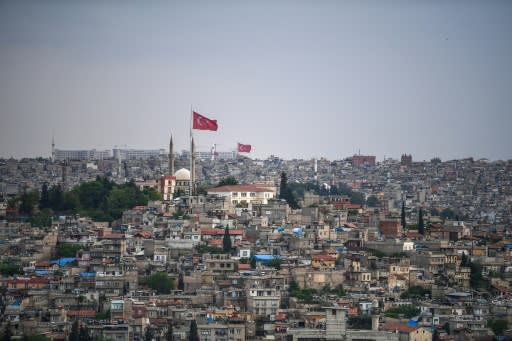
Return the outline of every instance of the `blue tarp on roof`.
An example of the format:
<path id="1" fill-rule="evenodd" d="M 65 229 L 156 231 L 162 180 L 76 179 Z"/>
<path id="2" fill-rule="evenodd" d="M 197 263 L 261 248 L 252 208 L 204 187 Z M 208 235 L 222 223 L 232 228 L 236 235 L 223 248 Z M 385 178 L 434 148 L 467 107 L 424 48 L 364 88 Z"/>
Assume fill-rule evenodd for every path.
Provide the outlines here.
<path id="1" fill-rule="evenodd" d="M 297 227 L 293 229 L 293 233 L 298 236 L 300 236 L 304 233 L 304 229 L 301 227 Z"/>
<path id="2" fill-rule="evenodd" d="M 88 277 L 89 278 L 96 277 L 96 272 L 80 272 L 80 277 L 84 277 L 84 278 Z"/>
<path id="3" fill-rule="evenodd" d="M 408 326 L 414 327 L 418 327 L 418 320 L 412 319 L 410 319 L 407 323 Z"/>
<path id="4" fill-rule="evenodd" d="M 277 256 L 269 255 L 254 255 L 255 262 L 256 261 L 265 262 L 269 262 L 273 260 Z"/>
<path id="5" fill-rule="evenodd" d="M 61 258 L 57 260 L 52 260 L 51 263 L 53 264 L 57 264 L 60 266 L 64 266 L 68 264 L 72 263 L 76 261 L 76 258 L 74 257 L 64 257 L 66 258 Z"/>
<path id="6" fill-rule="evenodd" d="M 36 269 L 35 272 L 37 276 L 44 276 L 48 274 L 49 272 L 49 270 L 43 269 Z"/>

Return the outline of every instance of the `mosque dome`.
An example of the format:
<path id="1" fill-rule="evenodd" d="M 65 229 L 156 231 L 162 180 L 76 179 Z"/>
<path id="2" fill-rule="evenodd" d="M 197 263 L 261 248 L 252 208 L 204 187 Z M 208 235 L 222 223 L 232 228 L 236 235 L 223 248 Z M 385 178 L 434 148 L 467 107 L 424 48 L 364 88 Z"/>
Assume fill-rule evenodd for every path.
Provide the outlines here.
<path id="1" fill-rule="evenodd" d="M 190 171 L 184 168 L 177 170 L 174 175 L 177 181 L 190 181 L 191 175 L 190 176 Z"/>

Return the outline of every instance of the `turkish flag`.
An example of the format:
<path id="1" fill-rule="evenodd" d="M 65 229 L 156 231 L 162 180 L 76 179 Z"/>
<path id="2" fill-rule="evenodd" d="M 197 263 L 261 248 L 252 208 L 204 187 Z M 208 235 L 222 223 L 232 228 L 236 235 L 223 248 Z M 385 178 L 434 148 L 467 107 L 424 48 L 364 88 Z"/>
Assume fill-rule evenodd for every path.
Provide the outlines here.
<path id="1" fill-rule="evenodd" d="M 217 131 L 218 127 L 217 122 L 217 120 L 213 120 L 201 115 L 197 112 L 193 112 L 193 129 L 202 130 L 206 130 Z"/>
<path id="2" fill-rule="evenodd" d="M 239 152 L 243 152 L 248 153 L 251 151 L 251 145 L 238 143 L 237 151 Z"/>

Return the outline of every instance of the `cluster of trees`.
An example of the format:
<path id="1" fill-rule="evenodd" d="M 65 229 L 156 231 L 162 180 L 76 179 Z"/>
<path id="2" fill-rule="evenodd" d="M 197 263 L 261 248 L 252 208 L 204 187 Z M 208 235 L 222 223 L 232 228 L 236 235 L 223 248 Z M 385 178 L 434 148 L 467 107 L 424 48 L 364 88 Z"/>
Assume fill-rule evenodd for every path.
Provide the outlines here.
<path id="1" fill-rule="evenodd" d="M 348 324 L 350 328 L 355 329 L 370 330 L 372 325 L 371 316 L 365 315 L 358 315 L 356 316 L 352 316 L 348 317 L 347 324 Z"/>
<path id="2" fill-rule="evenodd" d="M 507 321 L 508 320 L 499 319 L 497 320 L 489 320 L 487 323 L 487 327 L 491 329 L 495 334 L 495 335 L 499 336 L 504 335 L 504 333 L 507 329 L 508 324 Z"/>
<path id="3" fill-rule="evenodd" d="M 372 195 L 366 199 L 364 194 L 358 191 L 354 191 L 347 185 L 342 183 L 336 186 L 336 185 L 327 187 L 314 182 L 300 183 L 295 182 L 287 184 L 289 191 L 296 197 L 303 197 L 305 191 L 312 191 L 316 194 L 321 196 L 336 195 L 345 195 L 349 197 L 352 203 L 362 205 L 362 206 L 366 205 L 369 207 L 377 207 L 381 204 L 377 197 Z M 282 178 L 281 181 L 282 184 Z"/>
<path id="4" fill-rule="evenodd" d="M 297 209 L 301 207 L 298 204 L 297 199 L 294 193 L 288 185 L 287 180 L 287 176 L 285 172 L 282 172 L 281 177 L 279 197 L 280 199 L 284 199 L 292 209 Z"/>
<path id="5" fill-rule="evenodd" d="M 289 287 L 289 296 L 291 297 L 295 297 L 301 301 L 305 303 L 312 303 L 315 301 L 314 300 L 313 296 L 317 294 L 317 290 L 312 288 L 309 288 L 301 289 L 295 281 L 291 281 Z"/>
<path id="6" fill-rule="evenodd" d="M 174 279 L 170 277 L 167 273 L 163 272 L 156 272 L 147 278 L 144 284 L 157 291 L 158 294 L 169 294 L 175 287 Z"/>
<path id="7" fill-rule="evenodd" d="M 0 262 L 0 274 L 3 276 L 12 276 L 17 274 L 21 274 L 23 272 L 21 267 L 17 265 L 12 264 L 7 260 L 3 260 L 5 261 Z"/>
<path id="8" fill-rule="evenodd" d="M 420 286 L 411 286 L 408 290 L 400 295 L 400 298 L 405 299 L 414 299 L 412 298 L 420 299 L 424 298 L 427 294 L 430 298 L 431 296 L 431 290 L 429 289 L 424 288 Z"/>
<path id="9" fill-rule="evenodd" d="M 20 214 L 31 216 L 32 225 L 43 226 L 49 226 L 51 222 L 51 216 L 56 213 L 79 213 L 97 220 L 110 221 L 120 218 L 123 211 L 138 205 L 146 205 L 149 200 L 161 200 L 161 194 L 153 188 L 147 188 L 141 191 L 136 185 L 134 181 L 119 185 L 103 177 L 98 177 L 93 181 L 83 183 L 68 191 L 64 191 L 59 184 L 49 187 L 47 183 L 43 184 L 40 195 L 38 191 L 27 192 L 9 202 L 11 207 L 18 207 Z"/>
<path id="10" fill-rule="evenodd" d="M 333 288 L 327 283 L 319 292 L 315 289 L 311 288 L 307 288 L 301 289 L 295 281 L 291 281 L 289 287 L 289 297 L 295 297 L 301 301 L 305 303 L 314 303 L 315 301 L 314 296 L 318 294 L 323 295 L 335 295 L 339 297 L 342 297 L 346 295 L 346 293 L 341 284 L 340 284 Z"/>
<path id="11" fill-rule="evenodd" d="M 460 267 L 469 267 L 471 271 L 470 276 L 470 287 L 473 289 L 488 289 L 490 285 L 490 280 L 484 277 L 482 272 L 483 268 L 482 264 L 478 262 L 472 262 L 466 253 L 462 253 L 461 262 Z"/>
<path id="12" fill-rule="evenodd" d="M 82 249 L 81 245 L 66 243 L 61 243 L 63 244 L 58 244 L 56 248 L 56 255 L 58 258 L 67 257 L 75 257 L 78 250 Z"/>
<path id="13" fill-rule="evenodd" d="M 218 187 L 230 185 L 237 185 L 240 183 L 232 176 L 228 176 L 228 177 L 221 179 L 216 187 Z"/>
<path id="14" fill-rule="evenodd" d="M 405 252 L 386 253 L 386 252 L 376 249 L 367 248 L 367 252 L 374 256 L 378 258 L 388 257 L 395 258 L 407 258 L 408 256 L 409 255 Z"/>
<path id="15" fill-rule="evenodd" d="M 406 318 L 410 318 L 419 315 L 420 311 L 421 310 L 417 307 L 412 305 L 406 305 L 402 306 L 391 308 L 386 311 L 385 312 L 385 316 L 388 317 L 393 318 L 397 318 L 401 315 L 402 315 Z"/>
<path id="16" fill-rule="evenodd" d="M 320 293 L 322 294 L 326 294 L 335 295 L 339 297 L 347 296 L 346 295 L 346 293 L 342 285 L 343 284 L 339 284 L 334 287 L 331 287 L 330 284 L 326 284 L 321 290 Z"/>

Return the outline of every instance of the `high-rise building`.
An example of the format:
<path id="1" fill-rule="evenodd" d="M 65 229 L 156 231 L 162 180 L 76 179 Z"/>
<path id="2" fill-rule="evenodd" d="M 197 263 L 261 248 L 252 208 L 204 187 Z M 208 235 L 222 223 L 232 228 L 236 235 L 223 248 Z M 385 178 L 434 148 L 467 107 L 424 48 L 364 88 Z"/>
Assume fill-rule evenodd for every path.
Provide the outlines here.
<path id="1" fill-rule="evenodd" d="M 147 159 L 153 157 L 159 157 L 165 155 L 165 149 L 127 149 L 113 148 L 113 157 L 119 160 L 136 159 Z"/>
<path id="2" fill-rule="evenodd" d="M 88 150 L 66 150 L 54 149 L 54 161 L 75 160 L 102 160 L 111 158 L 112 154 L 110 150 L 98 150 L 94 149 Z"/>

